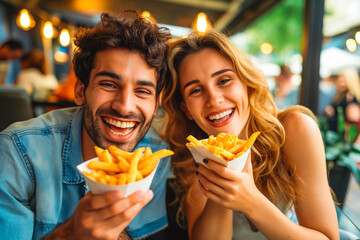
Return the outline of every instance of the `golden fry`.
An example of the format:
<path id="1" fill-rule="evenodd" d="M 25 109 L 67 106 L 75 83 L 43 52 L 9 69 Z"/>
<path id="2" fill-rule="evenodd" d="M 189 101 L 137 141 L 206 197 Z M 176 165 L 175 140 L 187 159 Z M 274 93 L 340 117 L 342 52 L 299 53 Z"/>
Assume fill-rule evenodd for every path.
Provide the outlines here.
<path id="1" fill-rule="evenodd" d="M 88 168 L 94 170 L 102 170 L 114 172 L 121 172 L 121 170 L 118 165 L 113 163 L 109 163 L 97 161 L 90 161 L 89 165 L 88 163 Z"/>
<path id="2" fill-rule="evenodd" d="M 118 155 L 122 157 L 128 161 L 129 162 L 131 160 L 133 153 L 128 152 L 118 148 L 115 146 L 111 145 L 109 148 L 110 153 L 115 156 Z"/>
<path id="3" fill-rule="evenodd" d="M 201 144 L 196 138 L 191 135 L 190 134 L 187 138 L 187 140 L 193 143 L 194 144 L 196 145 L 194 146 L 200 146 Z"/>
<path id="4" fill-rule="evenodd" d="M 190 134 L 186 139 L 191 142 L 185 143 L 189 146 L 199 146 L 203 145 L 211 152 L 215 155 L 227 161 L 229 161 L 240 156 L 253 145 L 256 139 L 260 133 L 259 131 L 253 133 L 247 141 L 239 139 L 236 134 L 232 135 L 231 134 L 219 133 L 215 138 L 211 134 L 207 140 L 198 140 Z M 141 171 L 144 167 L 140 167 L 140 172 L 144 175 L 144 171 Z"/>
<path id="5" fill-rule="evenodd" d="M 102 157 L 102 152 L 105 150 L 99 147 L 95 146 L 95 152 L 98 158 L 101 159 Z"/>
<path id="6" fill-rule="evenodd" d="M 136 171 L 138 167 L 139 159 L 140 161 L 141 156 L 145 149 L 143 148 L 139 148 L 135 150 L 133 158 L 130 164 L 129 170 L 128 183 L 130 183 L 135 182 L 136 178 Z"/>
<path id="7" fill-rule="evenodd" d="M 150 147 L 136 149 L 134 153 L 127 152 L 114 146 L 110 146 L 109 149 L 103 149 L 96 146 L 95 151 L 100 161 L 90 161 L 87 167 L 93 171 L 89 172 L 83 171 L 83 174 L 95 181 L 105 184 L 116 185 L 121 185 L 141 180 L 154 170 L 158 161 L 163 157 L 174 154 L 172 151 L 164 149 L 153 153 Z M 142 174 L 139 170 L 140 162 L 144 169 L 141 171 L 147 174 Z"/>

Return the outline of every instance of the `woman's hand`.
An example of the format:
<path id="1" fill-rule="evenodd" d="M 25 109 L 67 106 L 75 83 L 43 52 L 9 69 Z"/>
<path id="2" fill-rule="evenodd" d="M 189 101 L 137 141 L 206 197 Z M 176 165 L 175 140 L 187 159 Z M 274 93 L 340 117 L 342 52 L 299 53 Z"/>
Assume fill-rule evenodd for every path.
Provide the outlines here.
<path id="1" fill-rule="evenodd" d="M 197 169 L 197 175 L 202 193 L 208 198 L 220 205 L 233 210 L 245 213 L 251 207 L 252 203 L 261 193 L 257 188 L 254 182 L 251 161 L 251 154 L 249 154 L 242 172 L 229 168 L 210 160 L 203 160 L 207 167 L 200 164 Z"/>

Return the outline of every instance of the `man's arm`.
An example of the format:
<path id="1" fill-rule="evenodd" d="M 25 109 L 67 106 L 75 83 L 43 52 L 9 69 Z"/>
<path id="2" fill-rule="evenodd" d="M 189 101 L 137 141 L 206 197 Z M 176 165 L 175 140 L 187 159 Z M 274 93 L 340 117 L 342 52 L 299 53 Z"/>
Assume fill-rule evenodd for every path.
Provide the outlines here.
<path id="1" fill-rule="evenodd" d="M 131 221 L 152 198 L 154 194 L 149 190 L 145 192 L 138 191 L 124 199 L 120 191 L 114 191 L 99 195 L 94 195 L 90 192 L 80 201 L 76 210 L 72 217 L 65 223 L 53 231 L 46 239 L 117 239 Z"/>
<path id="2" fill-rule="evenodd" d="M 30 203 L 35 191 L 35 185 L 33 180 L 29 174 L 29 169 L 25 166 L 24 161 L 18 151 L 12 138 L 8 134 L 0 133 L 0 154 L 1 158 L 0 175 L 0 227 L 1 237 L 4 239 L 32 239 L 34 228 L 34 213 L 31 208 Z"/>

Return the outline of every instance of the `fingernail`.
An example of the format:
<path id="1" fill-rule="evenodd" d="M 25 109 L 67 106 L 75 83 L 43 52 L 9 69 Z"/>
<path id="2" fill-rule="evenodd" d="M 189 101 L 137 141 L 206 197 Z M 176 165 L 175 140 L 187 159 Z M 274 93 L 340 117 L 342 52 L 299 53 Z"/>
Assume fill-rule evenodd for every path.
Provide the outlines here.
<path id="1" fill-rule="evenodd" d="M 203 161 L 206 165 L 208 162 L 208 160 L 207 159 L 203 159 Z"/>
<path id="2" fill-rule="evenodd" d="M 115 192 L 110 196 L 114 199 L 112 200 L 117 200 L 121 199 L 123 195 L 122 194 L 121 192 Z"/>
<path id="3" fill-rule="evenodd" d="M 145 195 L 144 192 L 140 191 L 138 192 L 136 192 L 136 197 L 138 201 L 139 199 L 139 201 L 143 199 Z"/>
<path id="4" fill-rule="evenodd" d="M 196 170 L 195 175 L 198 176 L 198 171 L 197 172 Z"/>
<path id="5" fill-rule="evenodd" d="M 145 198 L 148 199 L 152 199 L 153 195 L 153 192 L 150 190 L 148 190 L 145 195 Z"/>
<path id="6" fill-rule="evenodd" d="M 195 163 L 195 168 L 198 169 L 199 165 L 198 163 Z"/>

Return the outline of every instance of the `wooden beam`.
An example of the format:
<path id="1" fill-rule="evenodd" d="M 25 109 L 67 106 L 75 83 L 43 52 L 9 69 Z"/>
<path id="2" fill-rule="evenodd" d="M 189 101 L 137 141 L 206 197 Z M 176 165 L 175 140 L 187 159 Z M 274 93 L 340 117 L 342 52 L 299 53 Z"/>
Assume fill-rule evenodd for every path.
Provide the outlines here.
<path id="1" fill-rule="evenodd" d="M 236 16 L 240 10 L 241 5 L 243 2 L 243 0 L 233 0 L 227 10 L 224 15 L 220 17 L 220 19 L 215 22 L 214 27 L 216 29 L 219 31 L 223 31 L 228 25 Z"/>
<path id="2" fill-rule="evenodd" d="M 323 25 L 324 5 L 324 0 L 306 0 L 305 3 L 304 20 L 302 49 L 303 53 L 303 62 L 302 79 L 300 95 L 300 104 L 305 106 L 312 110 L 314 114 L 317 114 L 318 108 L 318 102 L 319 82 L 320 78 L 319 74 L 320 62 L 320 57 L 323 37 L 322 32 Z"/>

